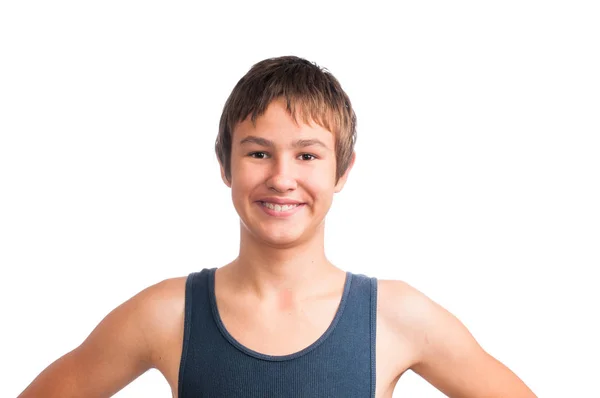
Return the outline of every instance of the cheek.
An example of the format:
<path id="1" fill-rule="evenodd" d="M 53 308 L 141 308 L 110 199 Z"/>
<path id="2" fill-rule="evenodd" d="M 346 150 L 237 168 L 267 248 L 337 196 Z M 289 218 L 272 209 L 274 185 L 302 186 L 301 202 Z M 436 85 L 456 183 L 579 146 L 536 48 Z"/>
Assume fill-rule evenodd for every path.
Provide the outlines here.
<path id="1" fill-rule="evenodd" d="M 332 202 L 334 190 L 334 177 L 323 173 L 319 174 L 316 174 L 310 178 L 305 179 L 305 187 L 311 194 L 311 195 L 318 205 L 319 206 L 328 206 Z"/>
<path id="2" fill-rule="evenodd" d="M 232 187 L 237 186 L 239 190 L 241 190 L 248 186 L 252 185 L 253 181 L 255 181 L 258 177 L 256 168 L 248 167 L 244 162 L 239 159 L 232 159 L 231 166 Z"/>
<path id="3" fill-rule="evenodd" d="M 233 178 L 231 187 L 232 195 L 234 201 L 243 199 L 243 197 L 248 195 L 250 188 L 251 187 L 247 178 L 246 179 L 244 175 L 238 174 Z"/>
<path id="4" fill-rule="evenodd" d="M 252 195 L 261 185 L 261 181 L 262 181 L 260 173 L 255 170 L 253 172 L 249 168 L 243 169 L 245 168 L 233 169 L 232 167 L 232 176 L 231 193 L 234 204 L 238 205 L 242 205 L 247 202 Z"/>
<path id="5" fill-rule="evenodd" d="M 304 176 L 305 180 L 311 185 L 322 190 L 333 189 L 333 185 L 335 184 L 336 171 L 335 168 L 330 165 L 318 165 L 322 167 L 315 167 L 307 170 Z"/>

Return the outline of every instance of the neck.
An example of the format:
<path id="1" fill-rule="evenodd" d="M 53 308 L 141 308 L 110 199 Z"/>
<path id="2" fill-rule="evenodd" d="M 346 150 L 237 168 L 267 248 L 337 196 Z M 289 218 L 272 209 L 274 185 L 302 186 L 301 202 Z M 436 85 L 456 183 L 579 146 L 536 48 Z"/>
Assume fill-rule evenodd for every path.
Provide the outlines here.
<path id="1" fill-rule="evenodd" d="M 323 289 L 323 285 L 330 285 L 332 280 L 339 276 L 342 271 L 337 268 L 326 258 L 324 250 L 324 230 L 323 225 L 310 239 L 284 247 L 277 247 L 256 239 L 242 226 L 241 231 L 239 256 L 228 266 L 232 269 L 230 275 L 235 275 L 237 289 L 247 291 L 261 299 L 278 296 L 284 293 L 300 298 L 309 296 Z"/>

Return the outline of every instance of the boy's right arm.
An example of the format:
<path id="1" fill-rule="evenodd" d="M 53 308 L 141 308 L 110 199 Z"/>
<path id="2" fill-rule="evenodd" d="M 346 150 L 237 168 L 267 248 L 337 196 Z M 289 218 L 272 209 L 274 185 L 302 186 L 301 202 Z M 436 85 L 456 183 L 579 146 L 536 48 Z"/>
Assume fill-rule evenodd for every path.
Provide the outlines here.
<path id="1" fill-rule="evenodd" d="M 154 323 L 155 312 L 153 307 L 157 301 L 153 298 L 160 283 L 141 292 L 116 308 L 104 318 L 81 345 L 49 365 L 17 398 L 55 398 L 84 397 L 88 398 L 112 396 L 136 378 L 152 367 L 152 346 L 148 335 Z"/>

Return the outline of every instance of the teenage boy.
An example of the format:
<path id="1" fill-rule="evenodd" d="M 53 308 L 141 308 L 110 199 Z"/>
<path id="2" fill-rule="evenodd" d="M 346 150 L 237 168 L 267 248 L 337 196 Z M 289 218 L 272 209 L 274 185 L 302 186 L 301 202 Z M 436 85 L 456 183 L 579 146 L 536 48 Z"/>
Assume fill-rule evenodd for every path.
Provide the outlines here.
<path id="1" fill-rule="evenodd" d="M 329 72 L 301 58 L 287 56 L 260 61 L 238 82 L 226 103 L 220 121 L 216 149 L 223 181 L 231 190 L 233 204 L 240 218 L 240 244 L 238 256 L 229 264 L 161 282 L 146 289 L 110 312 L 81 345 L 53 363 L 34 380 L 20 397 L 109 397 L 150 368 L 157 368 L 170 384 L 174 397 L 338 397 L 342 398 L 391 397 L 399 377 L 410 368 L 450 397 L 499 397 L 522 398 L 536 396 L 514 373 L 483 350 L 459 320 L 413 287 L 398 280 L 382 280 L 344 271 L 329 262 L 324 252 L 324 221 L 334 194 L 342 190 L 355 160 L 356 118 L 351 103 L 337 80 Z"/>

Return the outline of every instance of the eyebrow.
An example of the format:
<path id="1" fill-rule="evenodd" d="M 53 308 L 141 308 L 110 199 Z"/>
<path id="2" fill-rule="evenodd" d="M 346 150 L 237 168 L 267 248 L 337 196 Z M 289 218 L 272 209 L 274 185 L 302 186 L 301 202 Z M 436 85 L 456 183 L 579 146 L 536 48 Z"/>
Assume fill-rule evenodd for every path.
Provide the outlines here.
<path id="1" fill-rule="evenodd" d="M 240 141 L 240 145 L 248 143 L 253 143 L 261 146 L 270 147 L 275 147 L 273 141 L 264 138 L 253 136 L 248 136 Z M 292 145 L 293 148 L 302 148 L 314 145 L 320 146 L 326 149 L 328 149 L 326 145 L 321 141 L 317 139 L 302 139 L 295 141 Z"/>

